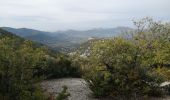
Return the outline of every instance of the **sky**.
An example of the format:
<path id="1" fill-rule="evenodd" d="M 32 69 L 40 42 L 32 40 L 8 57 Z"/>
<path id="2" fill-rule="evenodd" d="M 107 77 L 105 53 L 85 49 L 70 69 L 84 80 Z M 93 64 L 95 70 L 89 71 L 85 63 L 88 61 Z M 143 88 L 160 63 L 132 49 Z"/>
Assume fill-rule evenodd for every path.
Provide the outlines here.
<path id="1" fill-rule="evenodd" d="M 139 19 L 147 16 L 152 18 L 156 20 L 169 21 L 170 19 L 170 0 L 0 0 L 0 27 L 4 27 L 4 26 L 8 27 L 21 28 L 30 28 L 47 31 L 68 30 L 68 29 L 85 30 L 93 28 L 110 28 L 120 26 L 127 26 L 132 27 L 133 25 L 132 20 Z"/>

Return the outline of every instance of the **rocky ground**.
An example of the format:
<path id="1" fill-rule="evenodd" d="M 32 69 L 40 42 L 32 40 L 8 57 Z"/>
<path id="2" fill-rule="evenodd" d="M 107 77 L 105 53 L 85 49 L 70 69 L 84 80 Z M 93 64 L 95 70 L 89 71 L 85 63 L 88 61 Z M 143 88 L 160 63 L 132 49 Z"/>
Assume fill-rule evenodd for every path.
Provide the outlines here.
<path id="1" fill-rule="evenodd" d="M 68 91 L 71 95 L 69 96 L 69 100 L 98 100 L 100 99 L 96 99 L 92 98 L 90 89 L 88 88 L 86 83 L 83 79 L 79 78 L 64 78 L 62 79 L 58 79 L 43 81 L 41 84 L 42 87 L 45 92 L 46 90 L 46 93 L 55 95 L 55 96 L 62 91 L 63 88 L 61 87 L 66 86 L 68 87 Z M 166 97 L 168 98 L 157 98 L 143 99 L 139 99 L 142 100 L 170 100 L 170 97 Z M 101 99 L 104 100 L 109 100 L 107 99 Z"/>
<path id="2" fill-rule="evenodd" d="M 69 100 L 98 100 L 96 99 L 91 98 L 90 93 L 91 95 L 91 92 L 87 86 L 85 81 L 83 79 L 77 78 L 62 78 L 64 79 L 60 79 L 45 81 L 41 83 L 42 88 L 47 92 L 51 94 L 57 95 L 58 93 L 62 91 L 62 86 L 66 86 L 68 87 L 68 91 L 71 95 L 70 97 L 69 95 Z"/>

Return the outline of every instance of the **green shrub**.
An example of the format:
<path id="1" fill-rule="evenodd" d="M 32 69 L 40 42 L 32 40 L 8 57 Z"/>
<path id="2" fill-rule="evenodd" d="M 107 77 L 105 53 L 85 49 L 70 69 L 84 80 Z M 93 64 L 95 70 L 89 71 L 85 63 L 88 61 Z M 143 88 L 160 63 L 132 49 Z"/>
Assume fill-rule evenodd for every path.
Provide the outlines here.
<path id="1" fill-rule="evenodd" d="M 90 89 L 92 90 L 94 95 L 98 97 L 109 96 L 119 96 L 127 99 L 128 98 L 140 96 L 161 96 L 166 94 L 166 91 L 160 87 L 160 83 L 164 82 L 169 80 L 170 51 L 170 42 L 168 37 L 170 36 L 170 29 L 169 24 L 165 24 L 154 22 L 151 20 L 146 18 L 139 22 L 134 22 L 138 27 L 134 34 L 129 34 L 132 36 L 124 37 L 118 37 L 111 39 L 104 39 L 97 41 L 93 43 L 90 49 L 90 55 L 88 58 L 90 62 L 88 73 L 84 74 L 86 79 L 89 84 Z"/>
<path id="2" fill-rule="evenodd" d="M 51 59 L 46 62 L 48 62 L 48 66 L 46 70 L 46 74 L 47 78 L 55 78 L 70 77 L 80 77 L 80 73 L 78 67 L 72 66 L 71 61 L 67 59 L 62 57 L 63 58 L 59 58 L 58 60 L 55 59 L 51 60 Z"/>
<path id="3" fill-rule="evenodd" d="M 56 100 L 68 100 L 68 98 L 70 95 L 71 94 L 67 92 L 67 86 L 63 86 L 63 91 L 62 89 L 61 94 L 60 92 L 56 98 Z"/>

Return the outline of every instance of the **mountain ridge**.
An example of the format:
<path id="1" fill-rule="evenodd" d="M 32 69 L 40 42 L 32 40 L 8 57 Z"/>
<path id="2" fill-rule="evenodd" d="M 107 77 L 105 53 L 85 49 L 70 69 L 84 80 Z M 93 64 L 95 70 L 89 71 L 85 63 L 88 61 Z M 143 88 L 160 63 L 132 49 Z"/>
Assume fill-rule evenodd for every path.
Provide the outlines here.
<path id="1" fill-rule="evenodd" d="M 5 30 L 13 33 L 18 36 L 34 41 L 44 44 L 54 49 L 55 50 L 62 51 L 66 52 L 72 50 L 76 48 L 82 43 L 86 42 L 91 38 L 108 38 L 112 37 L 117 36 L 121 33 L 130 30 L 132 30 L 132 28 L 126 27 L 107 28 L 98 28 L 86 30 L 74 30 L 58 31 L 54 32 L 40 31 L 35 29 L 23 28 L 18 28 L 4 27 L 0 27 Z"/>

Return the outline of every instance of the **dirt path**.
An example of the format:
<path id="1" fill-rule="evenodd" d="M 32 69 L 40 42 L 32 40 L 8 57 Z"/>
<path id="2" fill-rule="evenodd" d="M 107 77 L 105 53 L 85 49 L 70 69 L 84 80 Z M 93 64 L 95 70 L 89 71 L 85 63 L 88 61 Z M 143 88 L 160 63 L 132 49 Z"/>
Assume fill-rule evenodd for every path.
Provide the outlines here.
<path id="1" fill-rule="evenodd" d="M 48 92 L 47 93 L 56 95 L 62 91 L 62 86 L 64 86 L 64 85 L 68 87 L 68 92 L 72 95 L 69 98 L 69 100 L 100 100 L 98 99 L 95 99 L 91 97 L 91 92 L 89 88 L 88 88 L 86 83 L 83 79 L 79 78 L 64 78 L 62 79 L 57 79 L 45 81 L 42 82 L 41 85 L 44 91 Z M 154 98 L 142 99 L 138 99 L 141 100 L 170 100 L 170 97 L 166 97 L 168 98 Z M 100 99 L 101 100 L 109 100 L 107 99 Z"/>
<path id="2" fill-rule="evenodd" d="M 87 86 L 85 81 L 83 79 L 79 78 L 64 78 L 62 79 L 58 79 L 45 81 L 41 83 L 41 85 L 43 89 L 44 90 L 49 93 L 52 93 L 56 95 L 60 92 L 62 91 L 62 86 L 66 85 L 68 88 L 68 92 L 72 95 L 69 98 L 69 100 L 98 100 L 96 99 L 89 98 L 92 96 L 90 96 L 91 92 Z"/>

